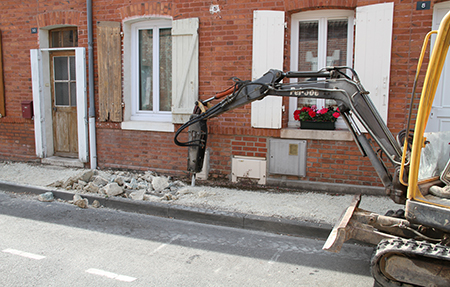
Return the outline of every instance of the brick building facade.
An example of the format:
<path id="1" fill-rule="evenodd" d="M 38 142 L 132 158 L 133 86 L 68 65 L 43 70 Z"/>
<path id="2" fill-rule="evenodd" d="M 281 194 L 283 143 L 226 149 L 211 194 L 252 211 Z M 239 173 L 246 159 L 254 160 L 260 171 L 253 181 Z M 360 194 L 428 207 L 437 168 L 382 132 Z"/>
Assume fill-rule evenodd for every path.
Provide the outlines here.
<path id="1" fill-rule="evenodd" d="M 255 63 L 254 53 L 259 47 L 253 45 L 255 11 L 273 11 L 284 12 L 281 68 L 285 71 L 293 70 L 292 55 L 294 18 L 309 14 L 313 18 L 322 19 L 321 13 L 341 11 L 349 31 L 351 57 L 347 60 L 352 66 L 355 41 L 355 14 L 358 9 L 385 2 L 372 0 L 284 1 L 242 1 L 238 0 L 205 2 L 196 0 L 184 1 L 92 0 L 93 34 L 96 164 L 98 168 L 153 170 L 166 174 L 185 175 L 187 149 L 177 147 L 173 142 L 174 133 L 186 115 L 185 110 L 177 121 L 165 122 L 158 117 L 165 114 L 163 109 L 147 114 L 134 106 L 155 99 L 146 92 L 155 85 L 164 85 L 162 80 L 156 84 L 154 73 L 146 78 L 152 81 L 137 89 L 134 85 L 135 79 L 144 77 L 136 56 L 143 23 L 155 25 L 152 31 L 162 33 L 166 26 L 173 31 L 183 31 L 183 25 L 194 25 L 189 39 L 198 40 L 198 45 L 182 44 L 181 49 L 187 58 L 190 47 L 194 56 L 189 63 L 196 62 L 198 66 L 188 70 L 187 74 L 194 72 L 193 78 L 177 76 L 178 69 L 172 70 L 172 82 L 187 82 L 186 88 L 201 99 L 208 98 L 232 84 L 231 76 L 246 80 L 252 79 L 252 68 Z M 4 91 L 3 96 L 4 113 L 0 119 L 0 160 L 37 161 L 57 155 L 64 158 L 65 152 L 56 153 L 58 132 L 53 130 L 56 124 L 52 121 L 53 81 L 57 71 L 41 63 L 59 56 L 49 45 L 50 31 L 76 26 L 78 48 L 83 48 L 78 55 L 70 51 L 67 57 L 75 57 L 77 68 L 88 66 L 88 23 L 86 1 L 6 1 L 0 3 L 1 12 L 0 27 L 2 42 Z M 209 177 L 231 179 L 233 157 L 245 156 L 268 162 L 266 176 L 268 184 L 289 185 L 319 190 L 331 187 L 342 190 L 359 186 L 380 187 L 381 183 L 367 158 L 363 158 L 346 128 L 338 125 L 338 130 L 323 132 L 299 130 L 292 122 L 292 100 L 282 99 L 281 128 L 254 128 L 251 118 L 252 108 L 250 104 L 229 112 L 209 121 Z M 434 6 L 446 6 L 444 1 L 430 1 L 429 9 L 419 9 L 416 1 L 395 1 L 393 2 L 392 41 L 390 56 L 389 77 L 385 81 L 389 94 L 387 106 L 387 124 L 394 135 L 404 128 L 418 58 L 424 36 L 432 27 Z M 281 174 L 270 171 L 270 145 L 273 138 L 306 142 L 305 173 L 300 175 Z M 78 139 L 78 147 L 68 153 L 87 168 L 92 161 L 87 126 L 80 130 L 88 118 L 88 92 L 90 83 L 87 79 L 84 86 L 87 92 L 77 96 L 78 118 Z M 23 118 L 22 103 L 33 101 L 35 118 Z M 177 101 L 176 88 L 172 83 L 172 102 Z M 183 61 L 177 55 L 172 54 L 172 62 Z M 136 90 L 141 89 L 141 96 L 135 96 Z M 277 36 L 268 34 L 269 41 Z M 119 47 L 119 56 L 113 51 Z M 176 22 L 187 19 L 191 22 Z"/>

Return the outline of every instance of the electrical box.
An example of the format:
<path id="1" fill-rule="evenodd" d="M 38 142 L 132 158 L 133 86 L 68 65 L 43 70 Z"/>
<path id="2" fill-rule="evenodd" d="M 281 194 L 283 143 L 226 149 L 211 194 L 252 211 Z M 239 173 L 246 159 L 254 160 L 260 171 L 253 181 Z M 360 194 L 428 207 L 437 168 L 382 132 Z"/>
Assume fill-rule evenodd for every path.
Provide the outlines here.
<path id="1" fill-rule="evenodd" d="M 33 101 L 24 101 L 21 103 L 22 111 L 22 117 L 27 119 L 31 119 L 33 116 Z"/>
<path id="2" fill-rule="evenodd" d="M 266 183 L 266 159 L 261 157 L 234 156 L 232 159 L 232 182 L 237 182 L 238 178 L 243 178 L 258 179 L 258 184 L 265 185 Z"/>
<path id="3" fill-rule="evenodd" d="M 270 139 L 269 144 L 269 173 L 272 174 L 289 175 L 293 175 L 302 177 L 306 176 L 306 167 L 307 145 L 307 141 L 303 140 Z"/>

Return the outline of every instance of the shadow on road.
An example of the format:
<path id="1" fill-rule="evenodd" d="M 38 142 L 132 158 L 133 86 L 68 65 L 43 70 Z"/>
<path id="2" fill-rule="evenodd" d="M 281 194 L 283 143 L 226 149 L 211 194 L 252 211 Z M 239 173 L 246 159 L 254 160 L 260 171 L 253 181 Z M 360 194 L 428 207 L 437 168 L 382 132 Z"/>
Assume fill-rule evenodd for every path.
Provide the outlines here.
<path id="1" fill-rule="evenodd" d="M 134 238 L 229 254 L 282 262 L 315 268 L 320 268 L 359 275 L 370 276 L 369 265 L 372 248 L 356 245 L 345 245 L 339 254 L 328 253 L 322 250 L 323 241 L 313 239 L 267 233 L 263 232 L 183 221 L 103 208 L 96 209 L 92 208 L 82 209 L 70 204 L 56 201 L 48 203 L 38 201 L 36 196 L 22 195 L 0 191 L 0 214 L 32 220 L 61 225 L 93 231 Z M 355 267 L 348 271 L 348 264 L 350 260 Z"/>

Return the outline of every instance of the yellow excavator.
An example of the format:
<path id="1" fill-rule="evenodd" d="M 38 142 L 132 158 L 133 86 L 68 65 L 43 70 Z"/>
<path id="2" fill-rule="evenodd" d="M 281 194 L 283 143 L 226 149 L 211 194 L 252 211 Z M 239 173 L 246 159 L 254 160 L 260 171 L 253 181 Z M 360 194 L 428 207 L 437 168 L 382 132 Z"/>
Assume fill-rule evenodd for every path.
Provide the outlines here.
<path id="1" fill-rule="evenodd" d="M 382 215 L 360 209 L 361 196 L 357 195 L 334 227 L 322 249 L 338 253 L 345 242 L 351 239 L 376 245 L 371 262 L 371 273 L 379 286 L 450 286 L 450 131 L 430 133 L 425 132 L 450 42 L 450 12 L 443 19 L 438 31 L 432 31 L 426 35 L 420 57 L 411 98 L 410 111 L 405 129 L 395 137 L 391 133 L 381 118 L 354 70 L 348 67 L 327 67 L 316 72 L 284 72 L 277 70 L 270 70 L 260 78 L 253 81 L 243 81 L 236 79 L 231 87 L 206 100 L 196 102 L 193 113 L 189 121 L 180 127 L 176 133 L 174 140 L 177 145 L 188 147 L 188 170 L 194 174 L 202 170 L 207 139 L 207 120 L 225 112 L 263 98 L 269 95 L 303 98 L 315 98 L 334 99 L 345 122 L 363 156 L 367 156 L 371 162 L 385 188 L 386 195 L 391 197 L 394 202 L 404 205 L 404 209 Z M 437 34 L 424 80 L 418 109 L 414 118 L 415 89 L 418 85 L 420 70 L 432 34 Z M 178 136 L 188 127 L 188 141 L 180 143 Z M 283 79 L 297 78 L 296 83 L 284 83 Z M 221 99 L 219 103 L 212 105 L 211 101 Z M 363 126 L 366 132 L 362 132 L 359 123 Z"/>

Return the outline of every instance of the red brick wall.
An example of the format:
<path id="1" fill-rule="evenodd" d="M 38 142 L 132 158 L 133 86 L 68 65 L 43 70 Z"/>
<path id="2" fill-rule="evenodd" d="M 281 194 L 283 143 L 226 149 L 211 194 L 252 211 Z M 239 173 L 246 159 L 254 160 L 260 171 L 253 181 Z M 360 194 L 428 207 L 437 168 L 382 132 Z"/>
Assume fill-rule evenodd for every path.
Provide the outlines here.
<path id="1" fill-rule="evenodd" d="M 210 14 L 209 9 L 211 2 L 194 1 L 166 1 L 156 2 L 137 0 L 95 0 L 93 4 L 94 16 L 94 55 L 96 59 L 96 21 L 121 21 L 126 18 L 148 15 L 171 15 L 175 19 L 196 17 L 200 19 L 199 39 L 200 97 L 204 99 L 229 86 L 233 76 L 246 80 L 251 78 L 253 10 L 260 9 L 285 11 L 288 28 L 286 32 L 284 69 L 289 70 L 290 18 L 293 13 L 314 9 L 354 9 L 358 6 L 380 3 L 385 1 L 329 0 L 325 1 L 289 0 L 269 1 L 219 0 L 212 3 L 219 5 L 221 13 Z M 0 119 L 0 159 L 35 160 L 33 121 L 21 118 L 20 101 L 32 100 L 29 50 L 38 48 L 38 34 L 31 34 L 30 28 L 64 24 L 72 24 L 78 26 L 79 46 L 87 48 L 86 0 L 63 1 L 35 0 L 22 1 L 2 0 L 0 4 L 0 28 L 2 32 L 6 106 L 7 116 Z M 98 164 L 100 168 L 153 169 L 162 172 L 177 174 L 185 174 L 187 150 L 173 145 L 173 133 L 142 132 L 121 130 L 119 124 L 97 123 L 97 136 Z M 415 11 L 416 1 L 395 0 L 389 111 L 388 126 L 395 133 L 404 128 L 405 117 L 422 40 L 431 26 L 432 10 Z M 280 130 L 252 129 L 250 122 L 250 104 L 210 121 L 210 131 L 209 140 L 211 172 L 213 177 L 228 178 L 231 171 L 231 159 L 232 155 L 267 156 L 269 137 L 280 137 Z M 368 160 L 361 157 L 356 146 L 347 142 L 319 141 L 310 140 L 308 144 L 307 175 L 303 180 L 353 184 L 376 185 L 381 184 Z M 283 116 L 283 124 L 286 128 L 288 116 L 286 112 Z M 284 103 L 288 110 L 288 100 L 284 99 Z"/>
<path id="2" fill-rule="evenodd" d="M 173 133 L 134 131 L 125 131 L 120 129 L 118 125 L 111 128 L 102 127 L 97 129 L 97 135 L 98 165 L 103 168 L 146 170 L 150 169 L 161 173 L 178 174 L 182 174 L 186 169 L 187 164 L 186 157 L 186 149 L 179 149 L 173 142 Z"/>
<path id="3" fill-rule="evenodd" d="M 79 25 L 79 46 L 86 46 L 87 38 L 85 23 L 85 1 L 74 1 L 70 3 L 58 1 L 20 1 L 0 1 L 0 28 L 2 32 L 3 64 L 6 112 L 6 116 L 0 119 L 0 160 L 18 160 L 25 161 L 38 160 L 36 156 L 34 138 L 34 124 L 32 120 L 22 118 L 21 103 L 32 99 L 30 56 L 30 49 L 39 48 L 38 34 L 31 34 L 31 28 L 45 25 L 64 24 Z"/>

